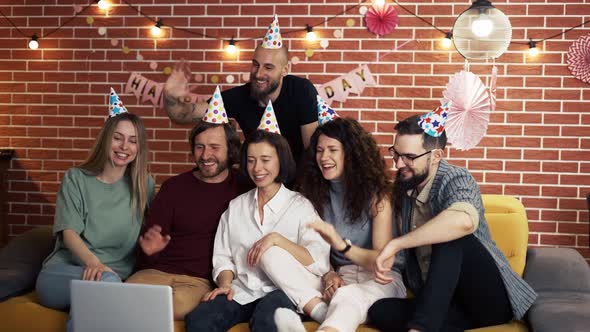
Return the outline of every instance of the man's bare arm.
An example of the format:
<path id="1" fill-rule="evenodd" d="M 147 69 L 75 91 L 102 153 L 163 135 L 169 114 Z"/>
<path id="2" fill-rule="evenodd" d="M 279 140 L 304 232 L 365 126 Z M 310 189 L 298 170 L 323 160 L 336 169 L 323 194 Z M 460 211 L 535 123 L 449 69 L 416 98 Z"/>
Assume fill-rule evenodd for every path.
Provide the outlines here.
<path id="1" fill-rule="evenodd" d="M 174 122 L 178 124 L 188 124 L 196 122 L 200 120 L 204 115 L 209 105 L 205 102 L 197 102 L 196 104 L 188 102 L 183 102 L 181 99 L 183 98 L 176 98 L 167 94 L 165 90 L 164 95 L 164 109 L 170 119 Z"/>

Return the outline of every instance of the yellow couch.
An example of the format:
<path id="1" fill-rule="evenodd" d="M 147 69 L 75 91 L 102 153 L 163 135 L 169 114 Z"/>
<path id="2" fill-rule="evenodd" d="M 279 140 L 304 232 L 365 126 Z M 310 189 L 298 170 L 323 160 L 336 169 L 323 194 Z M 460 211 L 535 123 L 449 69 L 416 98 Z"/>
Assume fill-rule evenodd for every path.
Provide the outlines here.
<path id="1" fill-rule="evenodd" d="M 523 205 L 515 198 L 502 195 L 483 195 L 484 206 L 486 210 L 485 214 L 493 237 L 499 247 L 506 255 L 510 264 L 517 273 L 522 275 L 525 267 L 528 238 L 528 222 Z M 39 304 L 35 293 L 31 292 L 25 295 L 12 298 L 0 304 L 0 331 L 37 331 L 58 332 L 65 331 L 66 313 L 46 308 Z M 509 332 L 528 331 L 526 325 L 519 321 L 514 321 L 507 324 L 473 330 L 479 332 Z M 243 323 L 233 327 L 229 332 L 245 332 L 249 331 L 247 323 Z M 184 332 L 184 322 L 175 321 L 175 332 Z M 307 331 L 314 331 L 318 324 L 311 322 L 306 322 Z M 356 331 L 378 331 L 367 326 L 362 326 Z"/>

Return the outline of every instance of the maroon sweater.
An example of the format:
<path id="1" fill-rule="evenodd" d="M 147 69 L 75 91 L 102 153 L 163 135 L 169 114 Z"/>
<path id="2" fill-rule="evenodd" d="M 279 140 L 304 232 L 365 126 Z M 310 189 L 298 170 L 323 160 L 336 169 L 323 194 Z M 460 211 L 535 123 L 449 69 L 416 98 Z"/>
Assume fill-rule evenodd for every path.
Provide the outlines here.
<path id="1" fill-rule="evenodd" d="M 191 171 L 180 174 L 169 179 L 163 183 L 157 195 L 151 204 L 143 229 L 142 233 L 153 225 L 160 225 L 164 236 L 170 234 L 171 240 L 164 250 L 151 256 L 145 255 L 140 247 L 137 265 L 137 269 L 156 269 L 167 273 L 187 275 L 211 280 L 212 266 L 212 258 L 214 238 L 221 215 L 227 208 L 230 201 L 249 189 L 238 184 L 236 172 L 232 170 L 226 180 L 221 183 L 206 183 L 196 178 Z"/>

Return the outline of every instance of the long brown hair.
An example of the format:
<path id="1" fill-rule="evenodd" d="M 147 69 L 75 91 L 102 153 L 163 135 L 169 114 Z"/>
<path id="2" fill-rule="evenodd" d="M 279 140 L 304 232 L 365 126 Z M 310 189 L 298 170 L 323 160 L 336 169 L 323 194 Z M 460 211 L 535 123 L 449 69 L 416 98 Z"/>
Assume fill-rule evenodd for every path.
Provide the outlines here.
<path id="1" fill-rule="evenodd" d="M 131 122 L 135 129 L 137 134 L 137 139 L 138 149 L 136 157 L 127 167 L 125 172 L 129 182 L 132 200 L 132 207 L 134 211 L 138 216 L 142 216 L 148 204 L 147 179 L 148 181 L 148 154 L 147 139 L 145 129 L 143 122 L 139 116 L 129 113 L 122 113 L 108 119 L 101 130 L 97 139 L 87 159 L 77 167 L 93 175 L 98 175 L 104 171 L 104 166 L 109 161 L 112 139 L 115 129 L 120 121 L 127 121 Z"/>
<path id="2" fill-rule="evenodd" d="M 312 203 L 319 214 L 323 217 L 323 207 L 330 202 L 329 198 L 330 182 L 324 178 L 316 160 L 316 155 L 319 136 L 324 135 L 337 140 L 343 145 L 344 157 L 344 171 L 342 177 L 344 189 L 344 205 L 348 216 L 354 223 L 368 208 L 373 218 L 377 214 L 378 204 L 385 198 L 389 199 L 391 191 L 391 185 L 387 179 L 385 162 L 374 139 L 356 120 L 344 118 L 338 118 L 317 128 L 311 138 L 306 157 L 303 180 L 301 184 L 301 191 Z"/>

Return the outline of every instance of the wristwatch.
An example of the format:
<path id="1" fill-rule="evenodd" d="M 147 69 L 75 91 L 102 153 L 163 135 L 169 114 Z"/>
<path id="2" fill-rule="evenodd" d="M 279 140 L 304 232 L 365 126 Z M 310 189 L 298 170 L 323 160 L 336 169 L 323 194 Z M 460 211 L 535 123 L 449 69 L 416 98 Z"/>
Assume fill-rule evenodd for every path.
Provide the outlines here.
<path id="1" fill-rule="evenodd" d="M 338 250 L 339 253 L 344 254 L 348 252 L 351 249 L 352 245 L 352 244 L 350 240 L 351 239 L 345 238 L 343 239 L 346 244 L 346 247 L 344 249 L 340 250 Z"/>

